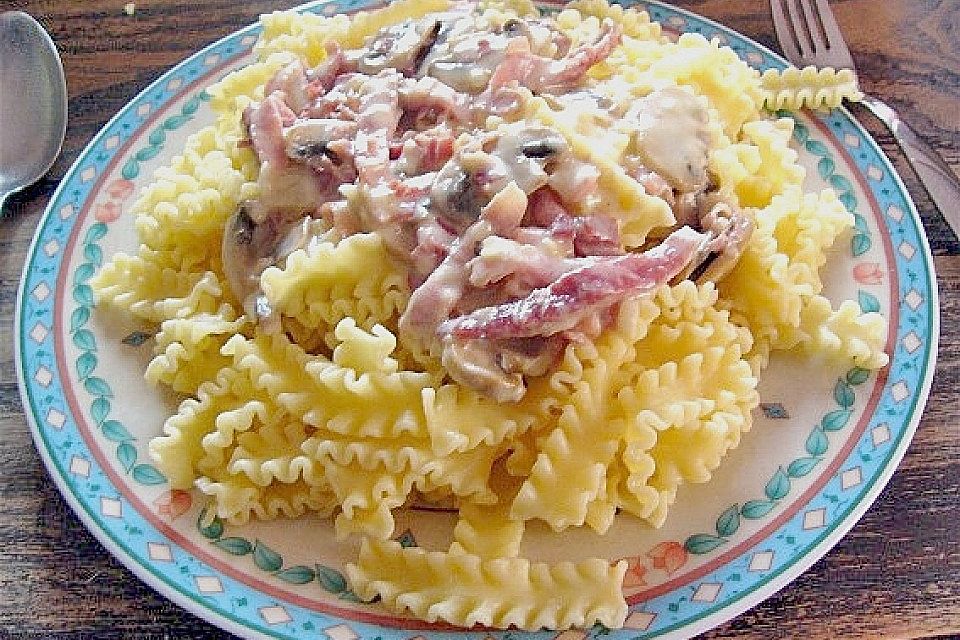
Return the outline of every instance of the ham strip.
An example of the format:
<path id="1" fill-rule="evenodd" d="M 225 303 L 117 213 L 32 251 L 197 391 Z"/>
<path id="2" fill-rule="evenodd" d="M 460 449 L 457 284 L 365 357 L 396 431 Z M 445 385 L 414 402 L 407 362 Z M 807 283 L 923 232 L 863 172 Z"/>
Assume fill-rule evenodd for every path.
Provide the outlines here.
<path id="1" fill-rule="evenodd" d="M 400 104 L 404 110 L 413 113 L 415 121 L 425 113 L 432 113 L 438 116 L 445 116 L 457 122 L 466 123 L 471 120 L 471 105 L 473 100 L 471 96 L 457 91 L 440 81 L 430 76 L 426 76 L 417 80 L 407 79 L 403 82 L 399 90 L 399 98 Z"/>
<path id="2" fill-rule="evenodd" d="M 306 71 L 302 63 L 298 59 L 283 68 L 265 85 L 264 94 L 268 96 L 277 91 L 283 91 L 286 103 L 294 113 L 300 113 L 307 105 L 310 98 L 307 91 L 308 80 Z"/>
<path id="3" fill-rule="evenodd" d="M 330 91 L 334 84 L 338 75 L 348 70 L 348 65 L 343 50 L 336 41 L 328 41 L 325 46 L 327 57 L 308 74 L 307 93 L 311 100 L 315 100 Z"/>
<path id="4" fill-rule="evenodd" d="M 267 96 L 262 102 L 255 106 L 248 107 L 242 115 L 255 153 L 261 163 L 270 163 L 276 168 L 285 166 L 287 162 L 283 136 L 283 128 L 293 123 L 296 119 L 296 115 L 287 105 L 284 99 L 285 95 L 282 91 L 275 91 Z"/>
<path id="5" fill-rule="evenodd" d="M 619 226 L 617 220 L 609 216 L 601 214 L 574 218 L 576 228 L 574 240 L 574 248 L 576 256 L 610 256 L 623 255 L 624 251 L 619 236 Z"/>
<path id="6" fill-rule="evenodd" d="M 477 248 L 484 239 L 492 235 L 507 233 L 518 224 L 526 207 L 526 195 L 512 182 L 499 193 L 483 208 L 479 219 L 468 228 L 452 246 L 448 254 L 441 263 L 412 294 L 399 324 L 401 334 L 428 350 L 436 345 L 436 328 L 443 321 L 448 318 L 462 297 L 468 284 L 468 271 L 465 266 L 475 255 Z"/>
<path id="7" fill-rule="evenodd" d="M 525 218 L 530 224 L 549 229 L 546 236 L 561 246 L 572 240 L 575 255 L 582 257 L 602 255 L 607 256 L 620 255 L 624 253 L 619 234 L 619 225 L 616 219 L 608 215 L 598 214 L 587 216 L 571 216 L 559 197 L 553 189 L 547 187 L 536 190 L 530 197 L 530 204 Z"/>
<path id="8" fill-rule="evenodd" d="M 514 81 L 536 93 L 561 90 L 578 84 L 590 68 L 608 57 L 620 42 L 622 35 L 622 27 L 607 18 L 603 24 L 600 35 L 596 42 L 582 45 L 561 58 L 556 60 L 540 56 L 531 51 L 529 39 L 523 37 L 512 39 L 508 45 L 505 59 L 490 78 L 490 88 L 495 90 Z"/>
<path id="9" fill-rule="evenodd" d="M 705 241 L 706 237 L 688 227 L 683 227 L 666 238 L 663 243 L 643 253 L 614 257 L 584 258 L 581 267 L 564 274 L 548 286 L 535 290 L 525 298 L 495 306 L 483 308 L 443 323 L 439 330 L 441 334 L 463 339 L 501 339 L 552 335 L 575 327 L 587 316 L 630 296 L 651 292 L 682 271 Z"/>
<path id="10" fill-rule="evenodd" d="M 382 181 L 388 181 L 395 178 L 390 165 L 390 148 L 389 141 L 398 126 L 401 114 L 397 92 L 403 76 L 394 71 L 384 71 L 369 79 L 362 85 L 357 118 L 358 133 L 353 146 L 353 154 L 359 179 L 362 184 L 373 185 Z"/>

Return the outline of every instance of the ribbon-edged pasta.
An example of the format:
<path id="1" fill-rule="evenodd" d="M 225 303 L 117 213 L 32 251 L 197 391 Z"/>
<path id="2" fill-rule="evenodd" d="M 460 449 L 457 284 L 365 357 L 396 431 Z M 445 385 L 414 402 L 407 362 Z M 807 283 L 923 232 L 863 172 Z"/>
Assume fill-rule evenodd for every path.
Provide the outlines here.
<path id="1" fill-rule="evenodd" d="M 382 542 L 365 539 L 362 544 L 358 563 L 347 567 L 348 574 L 360 597 L 369 599 L 379 595 L 386 605 L 400 611 L 407 610 L 428 621 L 444 621 L 468 627 L 477 624 L 504 628 L 511 626 L 533 631 L 543 628 L 589 627 L 596 623 L 618 626 L 626 615 L 626 606 L 619 589 L 628 564 L 624 560 L 614 564 L 600 559 L 558 563 L 554 565 L 507 557 L 485 559 L 476 555 L 455 551 L 446 552 L 428 551 L 418 548 L 403 548 L 395 541 Z"/>
<path id="2" fill-rule="evenodd" d="M 761 88 L 763 105 L 767 110 L 775 111 L 784 109 L 796 111 L 804 108 L 817 109 L 829 109 L 839 107 L 844 99 L 859 101 L 863 95 L 858 86 L 855 74 L 849 69 L 818 68 L 810 66 L 800 69 L 792 66 L 782 70 L 770 69 L 764 72 L 761 79 Z"/>
<path id="3" fill-rule="evenodd" d="M 272 330 L 259 316 L 261 309 L 233 290 L 223 240 L 240 204 L 262 197 L 261 164 L 248 122 L 252 108 L 268 99 L 266 86 L 294 60 L 312 68 L 345 49 L 357 49 L 382 29 L 454 8 L 444 0 L 400 0 L 374 12 L 330 17 L 281 12 L 264 16 L 257 62 L 229 74 L 207 90 L 217 121 L 191 136 L 169 166 L 159 169 L 134 206 L 140 248 L 133 254 L 117 254 L 91 279 L 99 304 L 158 328 L 147 379 L 185 397 L 150 445 L 150 454 L 175 489 L 195 488 L 211 500 L 212 513 L 234 524 L 313 512 L 334 518 L 337 536 L 361 536 L 360 558 L 346 569 L 357 596 L 430 621 L 527 629 L 622 625 L 627 611 L 621 588 L 627 563 L 598 558 L 551 564 L 532 562 L 520 555 L 528 521 L 539 520 L 558 533 L 583 525 L 602 535 L 618 517 L 637 517 L 656 527 L 664 522 L 682 484 L 704 483 L 751 426 L 759 378 L 774 351 L 795 351 L 839 367 L 883 368 L 886 320 L 848 300 L 835 305 L 824 296 L 821 274 L 832 246 L 853 227 L 853 218 L 833 192 L 804 193 L 804 171 L 790 145 L 794 121 L 762 113 L 767 109 L 835 106 L 857 95 L 855 79 L 846 72 L 791 69 L 759 75 L 729 48 L 692 33 L 671 40 L 645 12 L 597 0 L 577 0 L 555 15 L 556 39 L 542 48 L 587 50 L 618 24 L 616 45 L 583 71 L 593 99 L 615 113 L 666 87 L 702 114 L 706 185 L 720 200 L 745 209 L 753 228 L 735 265 L 713 281 L 673 280 L 613 306 L 603 326 L 563 343 L 548 371 L 531 379 L 517 402 L 500 402 L 451 376 L 434 350 L 404 334 L 403 319 L 419 282 L 389 248 L 399 238 L 373 231 L 350 231 L 329 211 L 317 211 L 316 232 L 255 276 L 259 300 L 276 314 Z M 488 117 L 481 127 L 501 137 L 531 124 L 555 131 L 576 161 L 595 168 L 592 195 L 570 206 L 577 215 L 601 212 L 613 218 L 625 249 L 638 251 L 658 242 L 678 223 L 678 203 L 627 156 L 638 154 L 638 129 L 604 122 L 545 92 L 515 87 L 521 110 Z M 394 541 L 397 510 L 424 501 L 456 511 L 458 520 L 446 550 L 406 548 Z M 505 30 L 510 20 L 537 14 L 527 0 L 482 0 L 475 9 L 478 23 Z M 340 193 L 350 201 L 391 202 L 346 184 Z M 396 152 L 357 132 L 370 157 Z M 487 243 L 485 258 L 496 253 L 495 243 Z M 363 110 L 362 91 L 352 107 Z"/>

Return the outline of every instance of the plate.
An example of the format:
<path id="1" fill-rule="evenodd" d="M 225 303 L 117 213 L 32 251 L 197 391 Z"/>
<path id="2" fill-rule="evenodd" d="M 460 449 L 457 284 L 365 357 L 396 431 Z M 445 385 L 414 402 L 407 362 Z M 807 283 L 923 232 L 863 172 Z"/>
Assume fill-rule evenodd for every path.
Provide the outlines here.
<path id="1" fill-rule="evenodd" d="M 126 212 L 138 188 L 181 147 L 188 135 L 213 120 L 205 88 L 229 71 L 249 63 L 259 29 L 254 25 L 213 44 L 173 68 L 120 111 L 81 154 L 52 199 L 30 248 L 21 284 L 16 315 L 16 356 L 23 401 L 39 453 L 64 497 L 95 536 L 139 577 L 187 610 L 244 637 L 307 638 L 323 633 L 332 640 L 462 637 L 513 640 L 525 635 L 546 639 L 558 634 L 452 630 L 392 616 L 376 606 L 359 603 L 344 581 L 342 566 L 354 553 L 334 542 L 329 522 L 314 518 L 231 527 L 217 520 L 204 527 L 197 495 L 170 489 L 145 452 L 169 410 L 170 402 L 139 377 L 150 354 L 150 335 L 94 312 L 89 278 L 113 251 L 136 247 L 132 217 Z M 755 425 L 708 484 L 683 488 L 664 529 L 655 531 L 623 517 L 603 539 L 575 531 L 563 545 L 532 544 L 530 553 L 544 559 L 568 558 L 586 552 L 630 560 L 624 588 L 631 610 L 623 632 L 596 628 L 563 634 L 569 640 L 606 635 L 611 638 L 687 637 L 717 625 L 775 593 L 826 553 L 863 514 L 892 475 L 917 426 L 932 378 L 938 331 L 938 305 L 932 261 L 916 210 L 897 174 L 874 142 L 844 109 L 821 115 L 799 114 L 793 142 L 808 170 L 808 188 L 832 186 L 857 219 L 854 233 L 830 258 L 827 295 L 858 300 L 862 308 L 882 311 L 891 322 L 887 343 L 892 363 L 877 376 L 855 369 L 833 376 L 802 362 L 778 358 L 762 379 Z M 773 52 L 716 23 L 661 3 L 642 4 L 671 31 L 696 31 L 727 44 L 757 69 L 785 66 Z M 404 538 L 429 546 L 451 514 L 415 512 L 397 519 Z M 337 0 L 307 5 L 302 9 L 330 15 L 375 6 L 368 0 Z M 798 394 L 795 380 L 806 381 Z"/>

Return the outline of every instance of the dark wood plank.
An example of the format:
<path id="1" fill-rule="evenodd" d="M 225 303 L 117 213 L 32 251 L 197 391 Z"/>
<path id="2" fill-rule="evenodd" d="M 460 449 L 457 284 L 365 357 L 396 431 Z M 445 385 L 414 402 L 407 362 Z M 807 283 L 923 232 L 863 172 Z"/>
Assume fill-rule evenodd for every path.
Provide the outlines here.
<path id="1" fill-rule="evenodd" d="M 62 53 L 69 83 L 70 123 L 62 155 L 46 179 L 8 201 L 11 213 L 0 222 L 0 545 L 0 631 L 4 637 L 65 639 L 176 638 L 215 639 L 232 637 L 160 597 L 108 554 L 65 504 L 41 464 L 29 436 L 18 393 L 12 350 L 12 317 L 22 262 L 42 211 L 57 184 L 84 146 L 109 117 L 165 70 L 199 48 L 255 20 L 259 13 L 292 6 L 293 1 L 143 0 L 132 17 L 123 12 L 123 0 L 15 0 L 0 7 L 25 10 L 38 17 L 54 36 Z M 833 551 L 775 597 L 706 635 L 710 638 L 915 638 L 952 637 L 960 633 L 960 322 L 960 248 L 881 125 L 855 109 L 892 159 L 915 199 L 936 257 L 943 320 L 936 377 L 924 419 L 902 465 L 874 506 Z M 952 0 L 834 0 L 833 5 L 859 65 L 864 89 L 890 102 L 934 144 L 955 170 L 960 169 L 960 4 Z M 686 0 L 677 4 L 720 21 L 774 48 L 775 40 L 766 3 L 749 0 Z"/>

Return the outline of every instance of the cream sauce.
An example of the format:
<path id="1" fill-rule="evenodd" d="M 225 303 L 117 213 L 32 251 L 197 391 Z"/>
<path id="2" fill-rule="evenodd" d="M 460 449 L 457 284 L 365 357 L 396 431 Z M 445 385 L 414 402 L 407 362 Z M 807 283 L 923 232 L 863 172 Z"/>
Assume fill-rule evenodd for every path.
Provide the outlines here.
<path id="1" fill-rule="evenodd" d="M 702 190 L 708 183 L 707 167 L 710 138 L 708 128 L 708 113 L 696 96 L 678 87 L 667 87 L 656 91 L 636 101 L 626 114 L 625 119 L 635 122 L 634 144 L 643 164 L 660 174 L 679 192 L 693 192 Z"/>
<path id="2" fill-rule="evenodd" d="M 621 108 L 584 74 L 620 44 L 620 28 L 605 20 L 597 41 L 574 44 L 547 20 L 491 22 L 466 6 L 385 28 L 358 50 L 340 52 L 321 83 L 316 74 L 292 65 L 270 82 L 276 90 L 246 122 L 261 163 L 259 200 L 238 212 L 227 226 L 222 252 L 230 287 L 260 321 L 277 329 L 279 322 L 259 288 L 259 273 L 320 233 L 377 232 L 393 256 L 407 264 L 412 294 L 398 327 L 403 340 L 439 357 L 450 378 L 502 402 L 515 402 L 525 394 L 525 376 L 541 376 L 551 368 L 565 345 L 581 333 L 594 335 L 608 324 L 618 301 L 634 293 L 636 281 L 659 281 L 684 267 L 700 246 L 676 230 L 665 242 L 685 245 L 682 257 L 654 252 L 642 259 L 624 251 L 617 222 L 607 211 L 595 211 L 599 198 L 600 168 L 576 157 L 563 133 L 511 114 L 532 91 L 543 95 L 552 109 L 589 118 L 599 136 L 606 130 L 631 131 L 631 144 L 622 159 L 625 169 L 674 206 L 679 196 L 708 192 L 707 156 L 710 142 L 708 114 L 696 96 L 676 87 L 662 89 Z M 708 249 L 722 256 L 718 268 L 734 263 L 748 235 L 740 217 L 718 213 L 711 218 L 711 237 L 723 236 Z M 500 336 L 450 332 L 468 315 L 478 322 L 491 315 L 487 323 L 508 332 Z M 495 115 L 504 117 L 493 131 L 476 128 Z"/>

